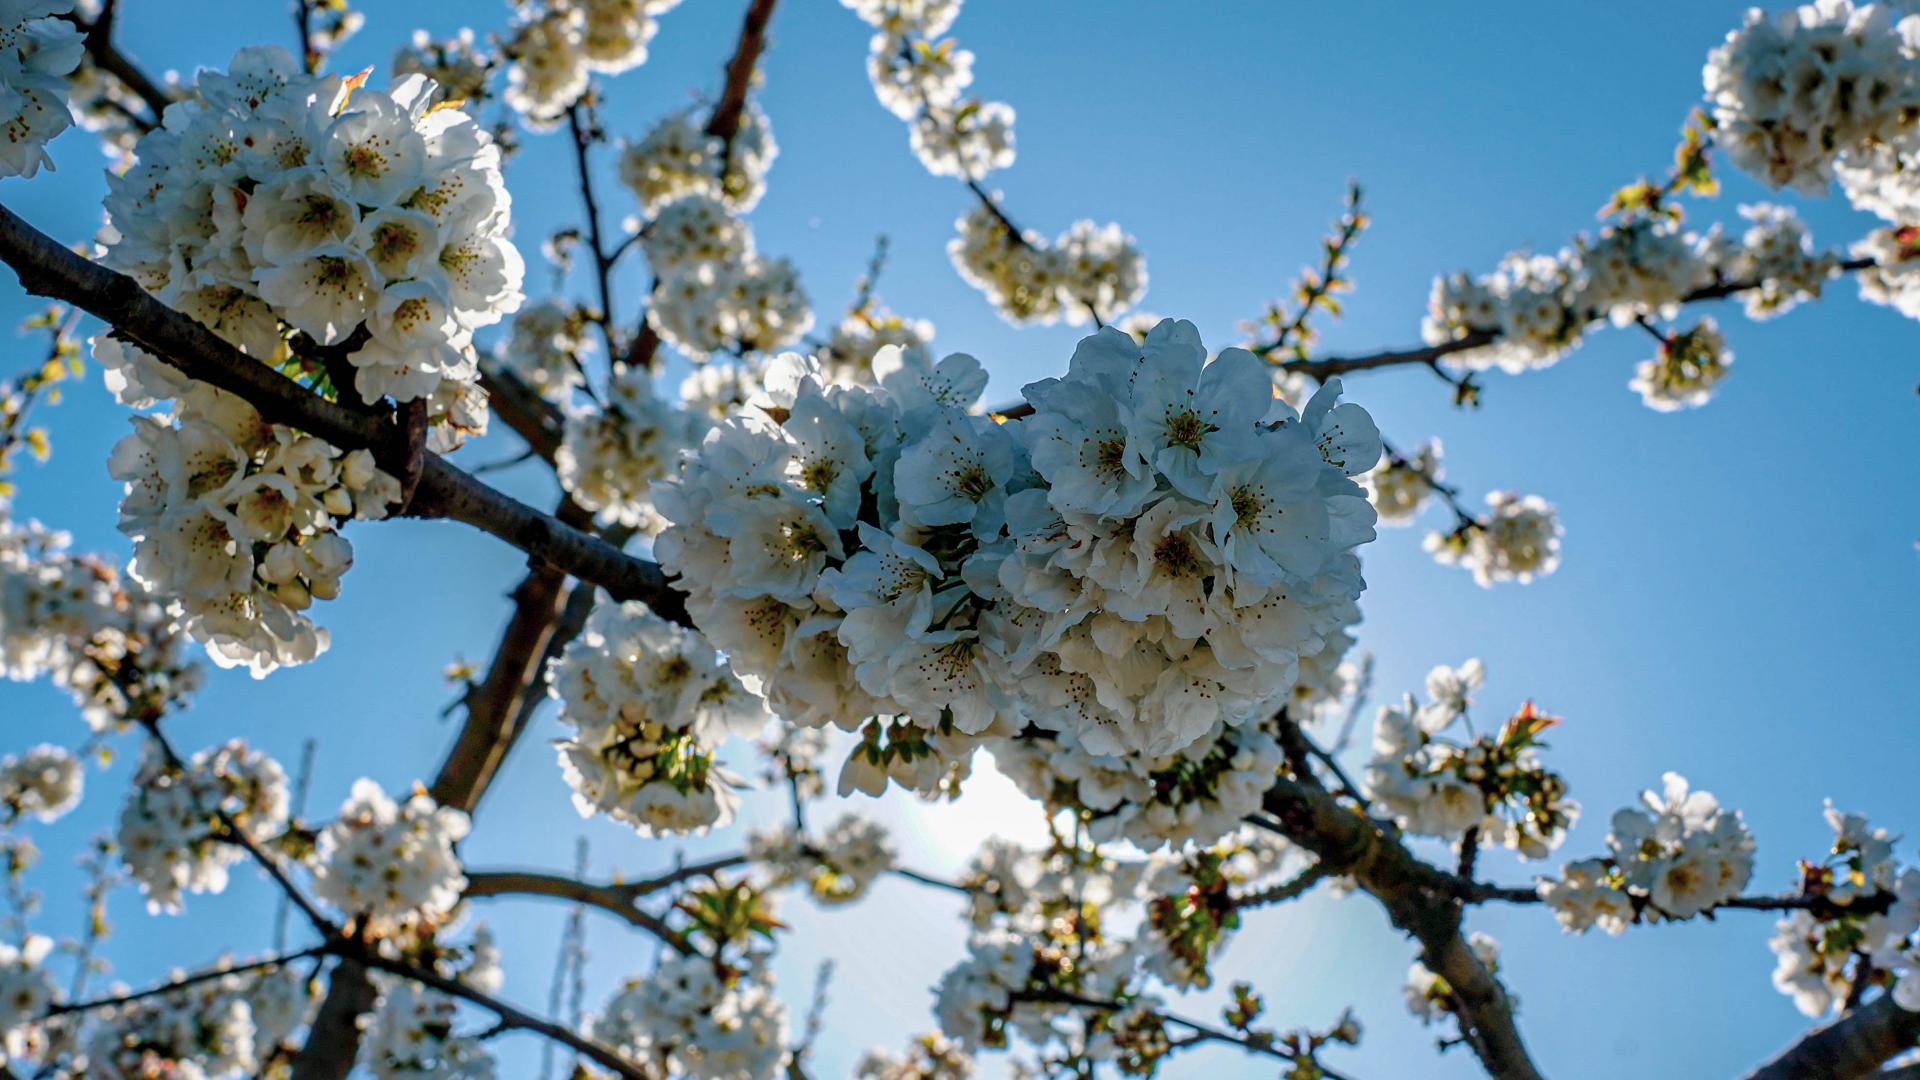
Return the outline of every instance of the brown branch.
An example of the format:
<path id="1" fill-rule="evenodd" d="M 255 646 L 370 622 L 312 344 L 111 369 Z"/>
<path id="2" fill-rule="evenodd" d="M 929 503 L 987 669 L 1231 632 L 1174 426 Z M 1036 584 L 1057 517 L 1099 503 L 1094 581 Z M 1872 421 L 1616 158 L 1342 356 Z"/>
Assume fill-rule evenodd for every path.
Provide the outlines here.
<path id="1" fill-rule="evenodd" d="M 472 813 L 520 734 L 515 724 L 521 700 L 535 680 L 565 597 L 565 575 L 548 567 L 534 567 L 513 592 L 514 607 L 484 678 L 467 692 L 467 719 L 429 790 L 436 803 Z"/>
<path id="2" fill-rule="evenodd" d="M 495 1015 L 497 1030 L 525 1030 L 562 1044 L 628 1080 L 649 1080 L 649 1075 L 615 1052 L 560 1025 L 534 1015 L 461 982 L 417 965 L 384 956 L 374 948 L 357 941 L 342 939 L 329 945 L 328 951 L 363 967 L 384 971 L 478 1006 Z"/>
<path id="3" fill-rule="evenodd" d="M 1175 1050 L 1206 1042 L 1218 1042 L 1236 1046 L 1248 1052 L 1291 1062 L 1310 1062 L 1318 1071 L 1311 1074 L 1329 1080 L 1346 1080 L 1342 1075 L 1328 1070 L 1309 1054 L 1296 1054 L 1271 1040 L 1224 1030 L 1165 1011 L 1156 1011 L 1152 1014 L 1164 1024 L 1179 1027 L 1190 1033 L 1186 1036 L 1171 1043 Z M 1013 1002 L 1064 1005 L 1104 1012 L 1114 1012 L 1126 1007 L 1126 1002 L 1090 997 L 1050 988 L 1014 992 L 1010 997 Z"/>
<path id="4" fill-rule="evenodd" d="M 1405 350 L 1391 350 L 1353 357 L 1332 357 L 1321 360 L 1293 360 L 1278 365 L 1286 370 L 1305 373 L 1321 381 L 1348 372 L 1411 364 L 1434 364 L 1446 357 L 1494 343 L 1503 336 L 1496 330 L 1475 330 L 1459 339 L 1440 344 Z M 1741 280 L 1717 282 L 1691 291 L 1680 298 L 1683 304 L 1728 298 L 1760 287 L 1762 282 Z M 1838 262 L 1835 267 L 1836 274 L 1861 271 L 1876 264 L 1869 258 L 1856 258 Z M 1600 320 L 1604 313 L 1589 312 L 1583 322 L 1591 324 Z"/>
<path id="5" fill-rule="evenodd" d="M 1359 887 L 1380 901 L 1394 925 L 1420 941 L 1422 962 L 1449 984 L 1461 1032 L 1490 1075 L 1499 1080 L 1541 1080 L 1513 1018 L 1513 1002 L 1501 985 L 1472 952 L 1461 932 L 1462 906 L 1451 890 L 1452 876 L 1414 857 L 1395 835 L 1346 806 L 1309 775 L 1298 780 L 1278 780 L 1262 801 L 1287 837 L 1314 853 L 1328 872 L 1352 875 Z"/>
<path id="6" fill-rule="evenodd" d="M 1877 1075 L 1883 1064 L 1904 1051 L 1913 1049 L 1920 1038 L 1920 1013 L 1900 1009 L 1888 994 L 1883 996 L 1810 1033 L 1747 1076 L 1746 1080 L 1849 1080 Z"/>
<path id="7" fill-rule="evenodd" d="M 1281 903 L 1303 896 L 1319 883 L 1332 874 L 1320 864 L 1316 863 L 1306 868 L 1293 878 L 1259 890 L 1243 894 L 1232 899 L 1234 907 L 1242 910 Z"/>
<path id="8" fill-rule="evenodd" d="M 645 1074 L 609 1049 L 421 965 L 384 956 L 375 945 L 345 935 L 341 929 L 324 916 L 287 875 L 278 858 L 268 853 L 217 802 L 212 809 L 221 826 L 220 839 L 240 845 L 312 924 L 324 941 L 317 950 L 342 959 L 330 983 L 328 998 L 310 1030 L 308 1044 L 294 1064 L 294 1080 L 315 1076 L 344 1076 L 352 1067 L 358 1040 L 358 1016 L 372 1006 L 372 993 L 364 969 L 382 970 L 477 1005 L 495 1014 L 498 1028 L 527 1030 L 564 1044 L 630 1080 L 649 1080 Z M 186 766 L 159 728 L 158 720 L 149 718 L 144 725 L 165 759 L 176 770 Z"/>
<path id="9" fill-rule="evenodd" d="M 742 121 L 755 67 L 766 46 L 766 33 L 777 0 L 752 0 L 746 13 L 735 48 L 726 67 L 725 81 L 721 96 L 709 117 L 704 134 L 721 140 L 720 175 L 723 180 L 730 166 L 734 141 Z"/>
<path id="10" fill-rule="evenodd" d="M 0 259 L 12 267 L 28 292 L 66 301 L 106 321 L 121 334 L 184 373 L 246 399 L 267 420 L 306 431 L 344 449 L 366 448 L 395 476 L 405 475 L 408 444 L 396 413 L 354 410 L 327 400 L 242 353 L 203 326 L 151 297 L 131 278 L 83 258 L 31 226 L 5 206 L 0 206 Z M 657 564 L 629 556 L 603 540 L 501 493 L 436 455 L 427 454 L 408 515 L 460 521 L 490 533 L 555 568 L 601 587 L 618 600 L 641 599 L 664 618 L 685 622 L 684 601 Z"/>
<path id="11" fill-rule="evenodd" d="M 322 954 L 326 947 L 321 944 L 296 951 L 241 964 L 215 967 L 180 976 L 158 985 L 138 991 L 83 1001 L 58 1003 L 48 1008 L 42 1017 L 48 1018 L 122 1006 L 164 995 L 207 982 L 278 968 L 297 960 Z"/>
<path id="12" fill-rule="evenodd" d="M 136 64 L 116 47 L 111 40 L 116 6 L 115 0 L 105 0 L 96 20 L 90 23 L 74 12 L 58 16 L 74 24 L 85 36 L 84 46 L 89 57 L 97 67 L 117 80 L 142 101 L 151 112 L 151 117 L 140 117 L 128 112 L 128 119 L 144 132 L 158 128 L 166 108 L 176 100 L 172 92 L 154 81 Z"/>
<path id="13" fill-rule="evenodd" d="M 533 390 L 511 370 L 483 359 L 479 365 L 481 386 L 486 390 L 492 412 L 520 437 L 537 456 L 551 464 L 563 439 L 564 419 L 559 410 Z"/>
<path id="14" fill-rule="evenodd" d="M 1848 904 L 1838 904 L 1830 896 L 1810 894 L 1738 896 L 1715 904 L 1703 914 L 1727 910 L 1739 910 L 1775 913 L 1804 910 L 1821 919 L 1829 919 L 1844 915 L 1866 916 L 1883 914 L 1890 910 L 1895 899 L 1894 893 L 1881 891 L 1859 898 Z M 1544 903 L 1535 888 L 1496 885 L 1470 881 L 1454 876 L 1449 888 L 1454 897 L 1467 904 L 1495 902 L 1523 905 Z"/>
<path id="15" fill-rule="evenodd" d="M 567 115 L 578 184 L 586 218 L 586 240 L 593 262 L 597 292 L 600 308 L 597 322 L 610 357 L 621 352 L 616 339 L 611 290 L 612 258 L 605 247 L 598 201 L 593 183 L 588 149 L 600 136 L 598 126 L 591 115 L 586 114 L 588 94 L 568 107 Z"/>
<path id="16" fill-rule="evenodd" d="M 562 899 L 597 908 L 649 933 L 683 955 L 694 955 L 697 951 L 690 939 L 657 916 L 643 910 L 634 901 L 638 894 L 631 892 L 629 886 L 592 884 L 560 875 L 536 871 L 499 871 L 468 873 L 467 899 L 522 895 Z"/>
<path id="17" fill-rule="evenodd" d="M 290 1080 L 344 1080 L 352 1070 L 357 1057 L 361 1033 L 359 1025 L 360 1017 L 374 1008 L 378 995 L 364 966 L 357 962 L 342 958 L 330 972 L 327 994 L 309 1027 L 308 1039 L 293 1060 Z"/>

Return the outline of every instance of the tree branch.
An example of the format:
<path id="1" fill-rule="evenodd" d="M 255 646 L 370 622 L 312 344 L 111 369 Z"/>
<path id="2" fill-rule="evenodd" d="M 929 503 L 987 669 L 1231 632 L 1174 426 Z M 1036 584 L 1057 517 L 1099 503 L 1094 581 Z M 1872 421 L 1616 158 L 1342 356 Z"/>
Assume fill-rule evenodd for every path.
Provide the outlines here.
<path id="1" fill-rule="evenodd" d="M 730 167 L 734 141 L 740 127 L 755 67 L 766 46 L 766 33 L 777 0 L 752 0 L 746 13 L 734 51 L 728 62 L 721 96 L 710 114 L 704 133 L 721 141 L 720 174 L 723 178 Z"/>
<path id="2" fill-rule="evenodd" d="M 596 885 L 560 875 L 537 871 L 469 872 L 466 896 L 471 899 L 520 895 L 555 898 L 595 907 L 649 933 L 683 955 L 694 955 L 698 951 L 686 935 L 672 928 L 660 918 L 638 907 L 635 900 L 639 894 L 622 885 Z"/>
<path id="3" fill-rule="evenodd" d="M 1881 997 L 1808 1034 L 1767 1063 L 1747 1075 L 1746 1080 L 1854 1080 L 1875 1075 L 1886 1062 L 1902 1052 L 1913 1049 L 1920 1038 L 1920 1013 L 1900 1009 L 1888 994 Z"/>
<path id="4" fill-rule="evenodd" d="M 198 323 L 161 303 L 131 278 L 83 258 L 31 226 L 9 209 L 0 205 L 0 259 L 12 267 L 28 292 L 66 301 L 107 322 L 120 333 L 184 373 L 246 399 L 267 420 L 306 431 L 344 449 L 368 448 L 395 476 L 405 476 L 409 445 L 397 413 L 354 410 L 327 400 L 242 353 Z M 557 569 L 606 589 L 615 599 L 642 599 L 665 619 L 685 623 L 684 596 L 672 589 L 658 564 L 630 557 L 598 537 L 528 506 L 483 483 L 435 454 L 424 458 L 417 490 L 405 512 L 411 516 L 456 520 L 486 531 Z"/>
<path id="5" fill-rule="evenodd" d="M 491 410 L 527 444 L 532 452 L 548 463 L 553 461 L 564 435 L 564 419 L 559 410 L 533 390 L 512 371 L 483 358 L 479 366 L 481 384 L 487 393 Z"/>
<path id="6" fill-rule="evenodd" d="M 1391 350 L 1351 357 L 1331 357 L 1320 360 L 1292 360 L 1278 365 L 1286 370 L 1305 373 L 1321 381 L 1350 372 L 1410 364 L 1434 364 L 1448 356 L 1494 343 L 1503 336 L 1497 331 L 1473 331 L 1458 340 L 1406 350 Z M 1728 298 L 1761 287 L 1758 281 L 1722 281 L 1693 290 L 1680 298 L 1683 304 Z M 1876 265 L 1870 257 L 1840 261 L 1835 268 L 1836 273 L 1856 272 Z M 1601 313 L 1589 313 L 1584 322 L 1590 324 L 1601 319 Z"/>
<path id="7" fill-rule="evenodd" d="M 43 1017 L 48 1018 L 122 1006 L 164 995 L 207 982 L 281 967 L 299 959 L 320 955 L 326 951 L 324 944 L 245 963 L 211 968 L 174 978 L 166 982 L 143 990 L 89 1000 L 54 1004 L 46 1010 Z"/>
<path id="8" fill-rule="evenodd" d="M 588 152 L 590 146 L 598 137 L 598 129 L 591 116 L 583 115 L 587 94 L 568 107 L 567 115 L 579 188 L 586 218 L 586 239 L 593 262 L 600 310 L 597 322 L 610 357 L 619 353 L 614 323 L 611 289 L 612 260 L 604 244 L 598 201 L 593 183 Z"/>
<path id="9" fill-rule="evenodd" d="M 1314 853 L 1329 873 L 1351 874 L 1362 889 L 1380 901 L 1394 925 L 1420 941 L 1422 962 L 1452 988 L 1460 1030 L 1490 1075 L 1500 1080 L 1541 1080 L 1514 1022 L 1512 998 L 1472 953 L 1461 933 L 1462 908 L 1449 886 L 1453 876 L 1414 857 L 1397 838 L 1343 804 L 1310 776 L 1297 780 L 1278 780 L 1263 799 L 1265 810 L 1279 821 L 1282 834 Z"/>
<path id="10" fill-rule="evenodd" d="M 116 47 L 111 40 L 116 6 L 115 0 L 105 0 L 96 19 L 90 23 L 76 13 L 66 13 L 59 16 L 75 25 L 85 36 L 85 49 L 92 62 L 100 69 L 120 82 L 143 102 L 151 113 L 151 117 L 141 117 L 129 113 L 127 118 L 145 133 L 159 126 L 166 108 L 176 100 L 173 93 L 153 80 L 136 64 Z"/>

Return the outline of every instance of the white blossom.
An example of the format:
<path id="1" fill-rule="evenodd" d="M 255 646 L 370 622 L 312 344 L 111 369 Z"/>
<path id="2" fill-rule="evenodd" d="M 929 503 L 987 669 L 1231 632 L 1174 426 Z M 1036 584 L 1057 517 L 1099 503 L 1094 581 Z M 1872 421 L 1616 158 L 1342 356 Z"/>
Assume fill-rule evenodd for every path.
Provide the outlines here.
<path id="1" fill-rule="evenodd" d="M 459 901 L 467 882 L 452 846 L 469 831 L 469 817 L 458 809 L 437 806 L 425 792 L 415 793 L 404 803 L 396 803 L 372 779 L 357 780 L 337 819 L 320 833 L 315 870 L 315 895 L 351 917 L 364 920 L 374 933 L 386 933 L 418 923 L 433 924 L 442 920 Z"/>
<path id="2" fill-rule="evenodd" d="M 45 148 L 47 143 L 71 125 L 66 76 L 80 65 L 84 51 L 84 40 L 76 25 L 55 16 L 73 11 L 73 0 L 9 0 L 0 7 L 0 128 L 6 137 L 0 143 L 0 176 L 33 177 L 43 164 L 52 170 L 52 160 Z"/>

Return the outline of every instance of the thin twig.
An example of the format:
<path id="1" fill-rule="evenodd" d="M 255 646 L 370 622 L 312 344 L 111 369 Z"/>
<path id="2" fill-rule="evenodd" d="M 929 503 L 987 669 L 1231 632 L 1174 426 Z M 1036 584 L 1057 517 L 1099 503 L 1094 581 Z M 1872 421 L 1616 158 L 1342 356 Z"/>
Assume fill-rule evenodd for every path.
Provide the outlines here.
<path id="1" fill-rule="evenodd" d="M 278 953 L 267 958 L 237 965 L 214 967 L 171 979 L 164 983 L 138 991 L 87 1000 L 58 1003 L 48 1008 L 43 1017 L 49 1018 L 117 1007 L 168 994 L 207 982 L 281 967 L 300 959 L 321 955 L 327 952 L 326 944 L 318 944 L 291 952 Z"/>

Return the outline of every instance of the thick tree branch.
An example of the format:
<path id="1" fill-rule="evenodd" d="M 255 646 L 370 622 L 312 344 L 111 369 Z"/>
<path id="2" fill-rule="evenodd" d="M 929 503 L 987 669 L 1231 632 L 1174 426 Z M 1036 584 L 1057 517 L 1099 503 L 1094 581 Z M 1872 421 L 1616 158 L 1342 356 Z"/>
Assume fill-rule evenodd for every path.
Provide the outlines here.
<path id="1" fill-rule="evenodd" d="M 1904 1051 L 1913 1049 L 1920 1038 L 1920 1013 L 1903 1010 L 1887 994 L 1810 1033 L 1776 1057 L 1749 1074 L 1745 1080 L 1853 1080 L 1876 1075 L 1884 1063 Z"/>
<path id="2" fill-rule="evenodd" d="M 550 568 L 534 567 L 513 592 L 514 607 L 484 679 L 468 691 L 466 721 L 429 791 L 437 803 L 472 813 L 517 739 L 520 704 L 536 681 L 566 595 L 564 574 Z"/>
<path id="3" fill-rule="evenodd" d="M 481 386 L 487 391 L 491 411 L 526 443 L 531 451 L 545 461 L 552 462 L 564 436 L 564 419 L 559 410 L 533 390 L 512 371 L 483 358 L 479 366 Z"/>
<path id="4" fill-rule="evenodd" d="M 1512 998 L 1472 953 L 1461 933 L 1462 906 L 1452 894 L 1451 875 L 1414 857 L 1397 837 L 1343 804 L 1312 778 L 1277 781 L 1264 798 L 1264 809 L 1277 820 L 1284 835 L 1314 853 L 1328 872 L 1351 875 L 1363 890 L 1382 902 L 1392 923 L 1421 942 L 1421 961 L 1449 984 L 1462 1034 L 1496 1080 L 1541 1080 L 1514 1022 Z"/>
<path id="5" fill-rule="evenodd" d="M 728 62 L 722 93 L 709 117 L 704 133 L 721 141 L 720 173 L 723 178 L 730 166 L 734 141 L 740 127 L 756 66 L 766 47 L 766 34 L 777 0 L 752 0 L 744 18 L 735 49 Z"/>

